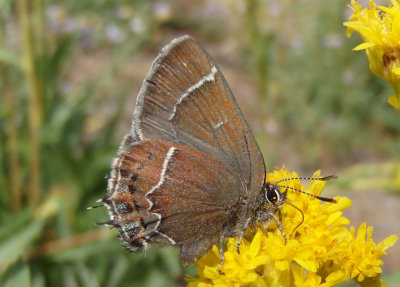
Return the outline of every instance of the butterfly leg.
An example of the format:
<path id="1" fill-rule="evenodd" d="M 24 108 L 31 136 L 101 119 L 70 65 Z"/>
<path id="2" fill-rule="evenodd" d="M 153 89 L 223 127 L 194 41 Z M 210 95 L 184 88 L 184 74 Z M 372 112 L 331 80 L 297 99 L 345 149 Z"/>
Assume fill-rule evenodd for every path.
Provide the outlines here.
<path id="1" fill-rule="evenodd" d="M 241 230 L 237 244 L 236 249 L 238 254 L 240 254 L 240 252 L 239 248 L 243 238 L 245 231 L 247 228 L 251 220 L 251 218 L 248 218 L 245 223 L 242 230 Z"/>
<path id="2" fill-rule="evenodd" d="M 220 255 L 220 266 L 222 266 L 224 261 L 224 257 L 223 244 L 223 240 L 224 236 L 222 234 L 220 237 L 219 251 Z"/>
<path id="3" fill-rule="evenodd" d="M 280 209 L 276 210 L 278 211 L 278 216 L 279 218 L 278 217 L 280 224 L 282 221 L 282 214 Z"/>
<path id="4" fill-rule="evenodd" d="M 220 255 L 220 267 L 223 268 L 222 267 L 224 260 L 223 242 L 223 240 L 224 236 L 222 234 L 220 237 L 219 251 Z M 220 276 L 221 275 L 225 275 L 225 273 L 221 271 L 221 269 L 220 269 L 218 271 Z"/>
<path id="5" fill-rule="evenodd" d="M 276 224 L 285 241 L 285 245 L 287 242 L 287 238 L 283 230 L 282 226 L 281 221 L 279 221 L 273 213 L 269 214 L 270 217 L 272 217 Z M 281 214 L 279 210 L 279 217 L 281 220 Z"/>

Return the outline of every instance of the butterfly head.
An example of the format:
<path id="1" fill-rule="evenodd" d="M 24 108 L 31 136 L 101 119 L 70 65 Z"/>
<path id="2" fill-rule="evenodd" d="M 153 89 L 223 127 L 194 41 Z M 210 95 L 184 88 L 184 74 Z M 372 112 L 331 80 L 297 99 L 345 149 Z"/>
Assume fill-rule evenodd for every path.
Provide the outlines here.
<path id="1" fill-rule="evenodd" d="M 271 183 L 266 183 L 264 186 L 264 196 L 266 200 L 269 204 L 272 204 L 274 208 L 278 208 L 279 207 L 285 202 L 287 194 L 287 189 L 284 190 L 286 191 L 281 192 L 278 186 L 278 185 Z"/>
<path id="2" fill-rule="evenodd" d="M 297 180 L 304 179 L 308 180 L 329 181 L 338 177 L 334 176 L 328 176 L 326 177 L 320 177 L 316 178 L 312 177 L 305 177 L 285 178 L 278 181 L 274 183 L 265 183 L 259 197 L 263 196 L 263 204 L 260 204 L 261 208 L 258 209 L 262 212 L 266 212 L 263 214 L 257 213 L 258 217 L 262 222 L 271 218 L 275 221 L 277 225 L 279 230 L 283 236 L 286 242 L 287 241 L 286 236 L 283 230 L 282 223 L 282 214 L 279 208 L 285 203 L 293 207 L 299 211 L 302 215 L 302 219 L 300 223 L 295 227 L 291 234 L 304 222 L 304 215 L 302 211 L 292 203 L 286 201 L 288 190 L 292 190 L 315 198 L 327 202 L 336 203 L 336 199 L 323 197 L 309 193 L 301 189 L 295 188 L 287 185 L 283 185 L 282 182 L 293 180 Z M 277 218 L 273 213 L 278 212 L 279 217 Z M 283 193 L 280 191 L 284 189 Z"/>

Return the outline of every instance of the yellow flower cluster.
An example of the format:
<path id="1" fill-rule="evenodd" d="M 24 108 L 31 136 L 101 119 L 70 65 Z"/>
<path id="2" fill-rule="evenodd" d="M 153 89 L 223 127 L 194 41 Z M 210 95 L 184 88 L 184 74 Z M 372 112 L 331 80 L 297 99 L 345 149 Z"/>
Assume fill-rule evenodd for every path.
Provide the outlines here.
<path id="1" fill-rule="evenodd" d="M 240 246 L 240 255 L 236 250 L 237 239 L 232 238 L 228 240 L 226 251 L 224 252 L 225 260 L 223 266 L 219 265 L 220 260 L 219 249 L 214 245 L 211 251 L 198 261 L 198 278 L 187 277 L 189 287 L 222 286 L 319 286 L 329 287 L 353 278 L 363 286 L 385 286 L 380 279 L 382 261 L 380 257 L 385 254 L 385 250 L 394 244 L 397 239 L 396 235 L 390 236 L 378 244 L 374 243 L 371 238 L 372 228 L 362 224 L 358 229 L 356 235 L 353 227 L 349 230 L 344 226 L 349 224 L 349 220 L 342 216 L 342 211 L 351 205 L 351 201 L 344 197 L 336 197 L 337 204 L 329 203 L 321 203 L 318 199 L 293 191 L 289 191 L 287 201 L 297 206 L 304 214 L 304 223 L 297 227 L 302 219 L 301 213 L 290 205 L 285 204 L 281 206 L 282 216 L 282 224 L 288 237 L 286 244 L 274 221 L 265 227 L 261 226 L 246 235 Z M 295 173 L 291 173 L 283 169 L 278 169 L 267 175 L 267 181 L 273 183 L 281 179 L 299 176 Z M 319 196 L 324 186 L 323 181 L 312 181 L 306 191 Z M 299 180 L 292 180 L 284 184 L 302 190 L 302 186 Z M 318 177 L 320 172 L 316 172 L 313 177 Z"/>
<path id="2" fill-rule="evenodd" d="M 363 8 L 357 1 L 351 0 L 351 6 L 354 12 L 350 17 L 350 21 L 343 24 L 347 27 L 347 35 L 349 36 L 355 31 L 359 33 L 365 42 L 357 46 L 353 50 L 365 50 L 369 61 L 371 71 L 391 84 L 395 94 L 388 99 L 389 104 L 400 110 L 400 2 L 397 0 L 391 0 L 392 7 L 377 6 L 370 0 L 369 8 Z"/>

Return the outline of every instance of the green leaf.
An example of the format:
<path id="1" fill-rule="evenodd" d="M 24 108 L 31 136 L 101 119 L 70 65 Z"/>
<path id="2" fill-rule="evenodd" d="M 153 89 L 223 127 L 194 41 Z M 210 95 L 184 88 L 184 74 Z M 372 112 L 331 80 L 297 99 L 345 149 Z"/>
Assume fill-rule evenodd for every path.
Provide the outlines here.
<path id="1" fill-rule="evenodd" d="M 26 249 L 36 238 L 38 236 L 44 225 L 44 220 L 39 220 L 33 222 L 25 227 L 17 233 L 11 235 L 7 241 L 1 242 L 0 247 L 0 272 L 5 269 L 11 264 L 17 260 L 21 256 L 22 256 Z"/>
<path id="2" fill-rule="evenodd" d="M 21 63 L 19 55 L 13 51 L 12 50 L 0 45 L 0 62 L 4 62 L 7 64 L 13 65 L 14 66 L 18 68 L 21 68 Z"/>
<path id="3" fill-rule="evenodd" d="M 1 242 L 9 238 L 10 238 L 10 234 L 17 232 L 23 227 L 25 227 L 29 220 L 32 216 L 32 209 L 30 208 L 26 208 L 21 210 L 17 213 L 15 214 L 3 214 L 1 220 L 2 218 L 2 223 L 0 227 L 0 242 Z"/>
<path id="4" fill-rule="evenodd" d="M 113 266 L 109 272 L 107 278 L 108 283 L 107 283 L 106 287 L 117 287 L 122 285 L 121 283 L 124 277 L 125 273 L 129 271 L 129 264 L 128 260 L 124 257 L 122 256 L 118 256 Z"/>
<path id="5" fill-rule="evenodd" d="M 46 287 L 45 277 L 43 272 L 32 272 L 32 281 L 31 286 L 34 287 Z"/>
<path id="6" fill-rule="evenodd" d="M 9 287 L 22 286 L 27 287 L 31 286 L 30 270 L 29 269 L 28 265 L 21 259 L 20 259 L 5 272 L 1 275 L 0 280 L 0 285 L 4 287 Z"/>
<path id="7" fill-rule="evenodd" d="M 58 212 L 61 201 L 59 195 L 55 194 L 48 197 L 46 201 L 37 207 L 32 217 L 32 221 L 20 227 L 15 233 L 11 234 L 4 240 L 0 241 L 0 273 L 14 262 L 25 253 L 27 249 L 39 235 L 45 225 L 47 219 L 51 217 Z"/>
<path id="8" fill-rule="evenodd" d="M 119 250 L 120 246 L 117 244 L 115 244 L 115 240 L 112 241 L 106 240 L 103 241 L 95 242 L 88 244 L 70 248 L 51 255 L 51 259 L 55 262 L 59 263 L 64 262 L 70 262 L 72 261 L 77 262 L 87 260 L 90 256 L 94 256 L 98 254 L 100 249 L 105 254 L 110 251 L 115 252 Z"/>
<path id="9" fill-rule="evenodd" d="M 83 286 L 92 287 L 99 287 L 100 285 L 97 278 L 96 274 L 89 268 L 84 264 L 82 263 L 80 263 L 76 265 L 76 272 L 78 277 L 82 283 Z"/>

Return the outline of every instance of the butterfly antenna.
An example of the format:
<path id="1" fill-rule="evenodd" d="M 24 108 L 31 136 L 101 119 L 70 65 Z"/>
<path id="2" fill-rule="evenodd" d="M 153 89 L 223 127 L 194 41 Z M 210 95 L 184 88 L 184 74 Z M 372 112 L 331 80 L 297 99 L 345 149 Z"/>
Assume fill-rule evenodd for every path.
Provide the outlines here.
<path id="1" fill-rule="evenodd" d="M 276 182 L 275 183 L 275 184 L 286 181 L 295 180 L 311 180 L 324 181 L 328 181 L 332 180 L 337 179 L 337 176 L 335 175 L 329 175 L 331 176 L 321 177 L 299 177 L 285 178 L 280 180 Z"/>
<path id="2" fill-rule="evenodd" d="M 302 219 L 300 223 L 294 228 L 290 236 L 291 238 L 292 236 L 298 227 L 299 227 L 303 224 L 304 220 L 305 216 L 304 218 L 304 213 L 296 206 L 288 202 L 284 202 L 287 204 L 293 207 L 298 210 L 301 214 L 302 215 Z"/>
<path id="3" fill-rule="evenodd" d="M 307 195 L 318 199 L 322 201 L 334 203 L 338 203 L 337 202 L 336 200 L 332 198 L 328 198 L 319 196 L 309 193 L 306 192 L 302 190 L 295 188 L 287 186 L 278 185 L 276 186 L 281 187 L 293 190 Z"/>

